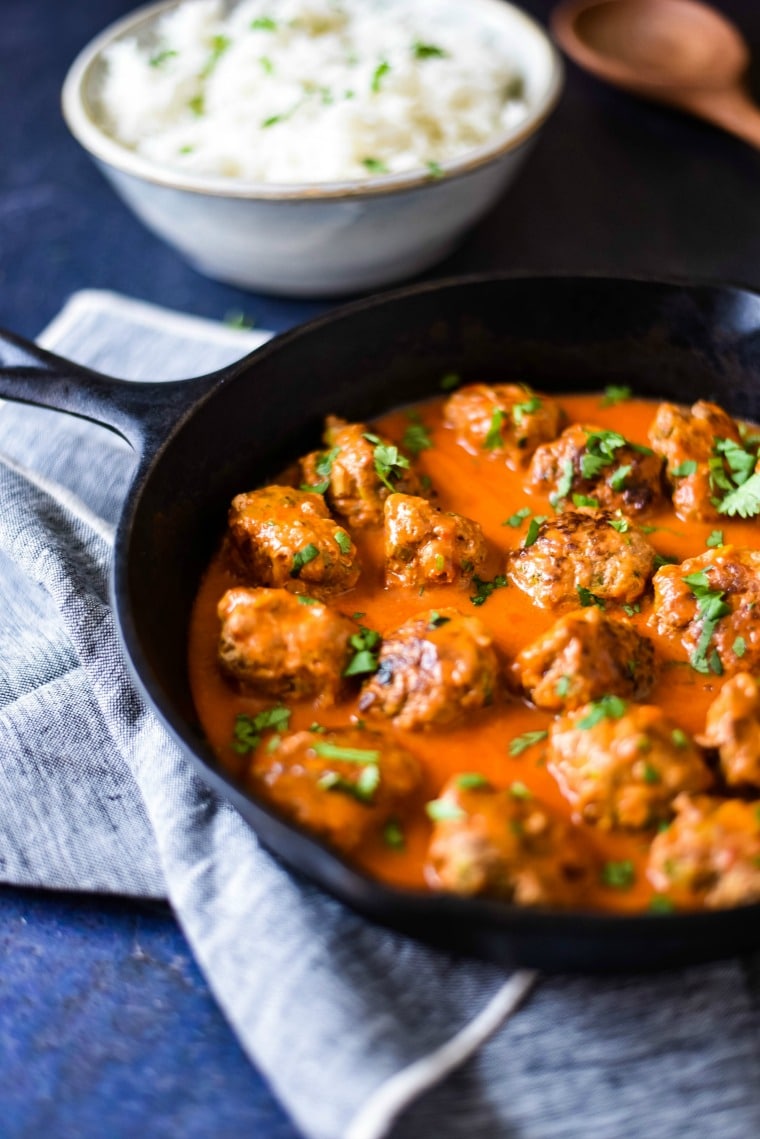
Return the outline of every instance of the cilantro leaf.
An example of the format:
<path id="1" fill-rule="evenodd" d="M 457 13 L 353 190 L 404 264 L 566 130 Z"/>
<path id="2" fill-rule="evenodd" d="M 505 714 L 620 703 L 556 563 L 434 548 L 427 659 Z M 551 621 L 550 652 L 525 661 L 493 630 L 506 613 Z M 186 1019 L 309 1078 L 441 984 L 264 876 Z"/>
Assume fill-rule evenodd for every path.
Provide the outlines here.
<path id="1" fill-rule="evenodd" d="M 590 709 L 583 718 L 578 721 L 577 726 L 582 729 L 587 730 L 594 727 L 603 720 L 608 719 L 616 720 L 622 718 L 627 709 L 627 702 L 618 696 L 610 694 L 602 697 L 596 701 L 591 702 Z"/>
<path id="2" fill-rule="evenodd" d="M 505 414 L 503 410 L 496 407 L 493 411 L 489 428 L 483 443 L 483 449 L 490 450 L 501 448 L 504 446 L 504 440 L 501 432 L 503 423 L 505 418 Z"/>
<path id="3" fill-rule="evenodd" d="M 587 607 L 594 605 L 601 609 L 605 609 L 605 603 L 604 599 L 593 593 L 585 587 L 578 585 L 577 590 L 580 606 Z"/>
<path id="4" fill-rule="evenodd" d="M 538 730 L 526 732 L 512 739 L 509 745 L 508 750 L 510 756 L 515 757 L 522 755 L 524 751 L 538 743 L 548 738 L 548 730 Z"/>
<path id="5" fill-rule="evenodd" d="M 346 677 L 375 673 L 378 668 L 378 656 L 381 639 L 380 633 L 360 624 L 358 633 L 353 635 L 349 639 L 349 645 L 355 653 L 342 673 Z"/>
<path id="6" fill-rule="evenodd" d="M 319 551 L 316 545 L 310 543 L 294 554 L 293 563 L 290 573 L 290 577 L 299 577 L 301 569 L 319 556 Z"/>
<path id="7" fill-rule="evenodd" d="M 277 705 L 264 710 L 253 717 L 246 714 L 237 714 L 233 731 L 232 749 L 240 755 L 246 755 L 257 747 L 261 741 L 261 734 L 268 729 L 286 730 L 291 716 L 291 711 L 283 705 Z"/>
<path id="8" fill-rule="evenodd" d="M 410 419 L 402 438 L 402 447 L 415 459 L 421 452 L 433 448 L 433 442 L 426 426 L 415 413 L 413 419 L 411 414 Z"/>
<path id="9" fill-rule="evenodd" d="M 486 601 L 497 588 L 503 588 L 507 586 L 507 578 L 503 575 L 497 575 L 490 582 L 473 575 L 472 582 L 476 590 L 475 594 L 470 596 L 470 600 L 474 606 L 482 606 Z"/>
<path id="10" fill-rule="evenodd" d="M 619 861 L 608 861 L 602 866 L 601 880 L 604 885 L 616 889 L 630 889 L 634 883 L 636 878 L 635 869 L 632 861 L 627 859 Z"/>
<path id="11" fill-rule="evenodd" d="M 631 388 L 626 385 L 608 385 L 604 390 L 603 397 L 600 403 L 600 407 L 610 407 L 631 398 L 632 392 Z"/>
<path id="12" fill-rule="evenodd" d="M 724 515 L 745 518 L 753 517 L 760 513 L 760 472 L 754 474 L 742 484 L 725 496 L 718 506 L 718 512 Z"/>
<path id="13" fill-rule="evenodd" d="M 524 507 L 517 511 L 501 524 L 504 526 L 509 526 L 513 528 L 518 528 L 525 519 L 530 515 L 531 511 L 529 507 Z"/>

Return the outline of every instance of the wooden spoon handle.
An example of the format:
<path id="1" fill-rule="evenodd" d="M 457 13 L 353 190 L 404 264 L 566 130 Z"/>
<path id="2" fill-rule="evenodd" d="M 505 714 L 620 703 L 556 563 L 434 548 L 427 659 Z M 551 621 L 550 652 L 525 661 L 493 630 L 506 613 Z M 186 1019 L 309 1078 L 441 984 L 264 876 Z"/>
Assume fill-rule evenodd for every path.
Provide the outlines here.
<path id="1" fill-rule="evenodd" d="M 676 101 L 681 107 L 734 134 L 760 150 L 760 109 L 741 86 L 714 91 L 684 91 L 683 97 Z"/>

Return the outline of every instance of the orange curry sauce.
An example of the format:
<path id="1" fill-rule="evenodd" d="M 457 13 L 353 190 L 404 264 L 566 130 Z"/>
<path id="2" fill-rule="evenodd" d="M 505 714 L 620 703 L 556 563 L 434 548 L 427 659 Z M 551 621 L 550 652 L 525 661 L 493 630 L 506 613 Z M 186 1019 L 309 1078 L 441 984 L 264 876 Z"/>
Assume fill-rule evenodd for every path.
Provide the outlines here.
<path id="1" fill-rule="evenodd" d="M 404 823 L 405 843 L 403 850 L 389 849 L 379 836 L 353 854 L 356 862 L 373 875 L 393 885 L 425 889 L 424 860 L 432 825 L 424 812 L 423 801 L 436 798 L 447 779 L 456 772 L 478 771 L 500 789 L 518 781 L 567 819 L 573 812 L 546 767 L 545 740 L 512 757 L 509 742 L 524 732 L 546 730 L 553 717 L 515 698 L 507 698 L 458 726 L 396 733 L 400 741 L 422 761 L 425 771 L 419 810 Z M 513 528 L 504 521 L 526 505 L 533 514 L 552 515 L 547 496 L 526 491 L 523 473 L 508 470 L 502 458 L 488 453 L 470 454 L 442 422 L 443 397 L 417 406 L 434 444 L 414 461 L 419 472 L 428 475 L 437 492 L 436 505 L 479 521 L 492 550 L 483 578 L 505 573 L 505 554 L 523 543 L 530 518 Z M 536 607 L 514 584 L 498 589 L 477 609 L 470 602 L 473 587 L 452 586 L 419 588 L 385 587 L 383 576 L 383 530 L 353 531 L 343 519 L 358 549 L 363 572 L 356 587 L 330 600 L 334 607 L 349 616 L 361 611 L 363 624 L 384 634 L 424 609 L 452 606 L 481 619 L 507 662 L 555 622 L 559 612 Z M 255 715 L 275 702 L 239 693 L 223 676 L 216 662 L 220 622 L 215 609 L 225 590 L 240 583 L 217 554 L 202 581 L 192 615 L 189 636 L 189 674 L 195 706 L 211 747 L 228 770 L 242 778 L 250 760 L 237 755 L 231 744 L 237 714 Z M 680 645 L 660 639 L 648 622 L 651 606 L 651 590 L 631 621 L 654 642 L 658 659 L 657 678 L 649 702 L 658 704 L 689 735 L 703 731 L 707 707 L 721 686 L 722 679 L 692 670 Z M 622 913 L 646 909 L 653 892 L 644 873 L 651 834 L 611 832 L 581 823 L 601 862 L 631 860 L 635 868 L 635 883 L 625 891 L 599 883 L 587 900 L 589 907 Z M 684 523 L 669 510 L 640 520 L 658 529 L 646 537 L 658 552 L 679 561 L 704 552 L 710 531 L 719 526 L 726 543 L 754 547 L 757 540 L 757 522 L 725 518 L 716 523 Z M 567 396 L 559 398 L 570 422 L 588 423 L 622 432 L 630 440 L 644 445 L 657 404 L 635 398 L 613 407 L 602 407 L 600 394 Z M 316 720 L 327 727 L 346 725 L 358 717 L 358 683 L 354 697 L 328 709 L 316 708 L 313 702 L 291 703 L 290 730 L 303 730 Z M 372 427 L 399 442 L 409 422 L 406 408 L 380 418 Z"/>

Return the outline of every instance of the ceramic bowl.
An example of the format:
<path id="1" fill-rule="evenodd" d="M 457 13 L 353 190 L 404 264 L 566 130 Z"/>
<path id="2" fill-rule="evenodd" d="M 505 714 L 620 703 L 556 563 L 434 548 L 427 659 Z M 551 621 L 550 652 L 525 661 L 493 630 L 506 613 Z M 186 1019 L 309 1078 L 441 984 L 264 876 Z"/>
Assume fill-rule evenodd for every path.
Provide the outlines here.
<path id="1" fill-rule="evenodd" d="M 501 0 L 440 0 L 440 18 L 450 22 L 478 21 L 523 78 L 528 115 L 512 129 L 495 134 L 488 143 L 443 164 L 440 176 L 434 178 L 426 171 L 334 183 L 292 184 L 256 183 L 177 171 L 142 157 L 107 134 L 101 126 L 99 95 L 104 73 L 103 50 L 116 40 L 131 36 L 149 44 L 157 18 L 179 2 L 171 0 L 136 11 L 106 29 L 85 48 L 71 66 L 62 90 L 62 108 L 68 127 L 128 205 L 153 232 L 183 255 L 196 269 L 212 278 L 257 291 L 304 297 L 337 296 L 367 290 L 412 276 L 444 258 L 511 183 L 559 96 L 563 77 L 561 61 L 543 29 L 521 10 Z"/>

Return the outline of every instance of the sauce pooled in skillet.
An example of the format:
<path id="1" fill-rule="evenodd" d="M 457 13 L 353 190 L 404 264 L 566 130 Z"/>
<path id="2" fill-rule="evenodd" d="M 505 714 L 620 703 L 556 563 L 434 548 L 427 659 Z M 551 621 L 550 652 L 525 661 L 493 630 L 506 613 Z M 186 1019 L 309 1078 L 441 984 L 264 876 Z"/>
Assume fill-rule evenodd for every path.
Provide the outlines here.
<path id="1" fill-rule="evenodd" d="M 227 534 L 199 589 L 190 627 L 189 676 L 200 721 L 218 758 L 247 787 L 374 875 L 394 885 L 486 895 L 525 905 L 631 911 L 730 906 L 760 900 L 760 619 L 759 478 L 756 432 L 704 401 L 689 409 L 631 398 L 624 389 L 554 399 L 520 385 L 477 384 L 363 425 L 328 419 L 323 444 L 274 485 L 237 495 L 231 506 Z"/>

